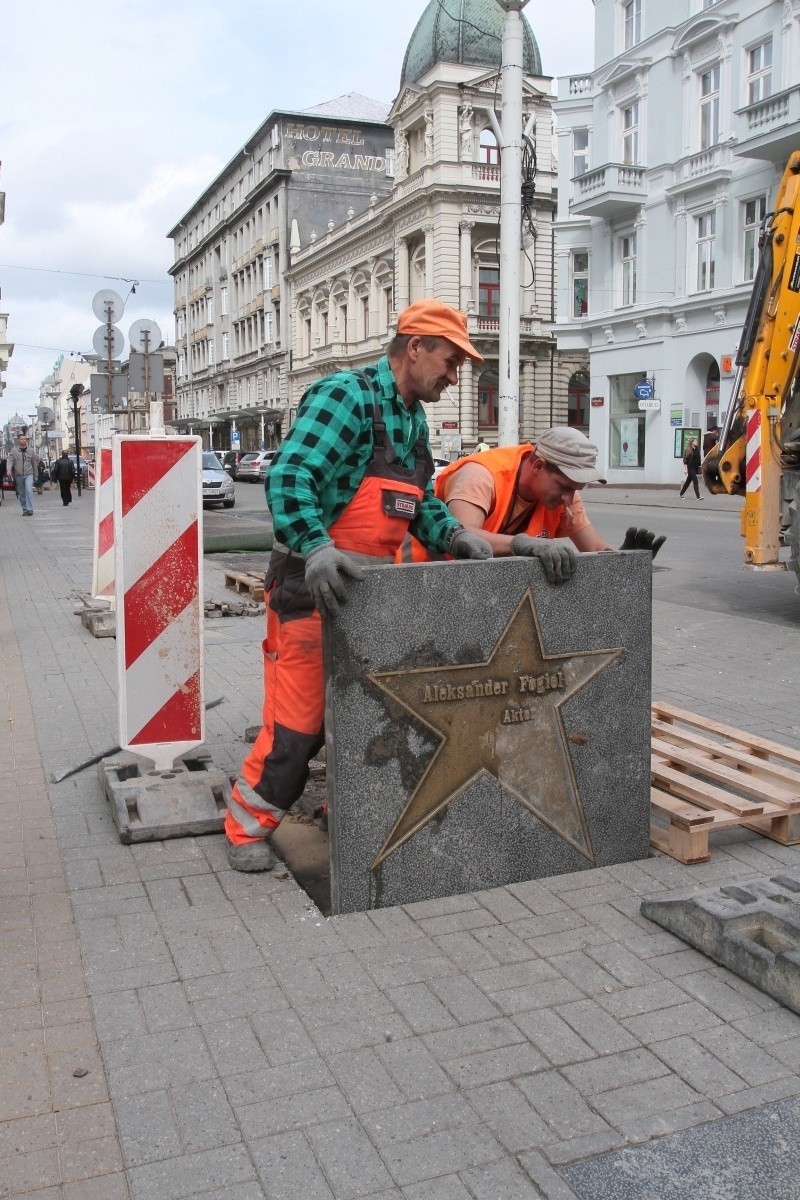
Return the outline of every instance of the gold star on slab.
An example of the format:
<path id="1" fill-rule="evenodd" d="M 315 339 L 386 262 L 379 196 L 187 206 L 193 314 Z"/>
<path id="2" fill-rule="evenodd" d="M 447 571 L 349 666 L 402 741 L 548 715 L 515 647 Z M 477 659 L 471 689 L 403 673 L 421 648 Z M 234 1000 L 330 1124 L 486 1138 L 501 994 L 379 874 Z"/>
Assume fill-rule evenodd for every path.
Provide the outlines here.
<path id="1" fill-rule="evenodd" d="M 467 786 L 484 775 L 491 776 L 509 794 L 593 864 L 595 860 L 560 709 L 566 700 L 623 654 L 622 648 L 553 655 L 545 653 L 533 596 L 528 589 L 502 632 L 489 658 L 484 662 L 373 673 L 368 678 L 438 737 L 440 744 L 372 865 L 374 870 L 450 804 Z"/>

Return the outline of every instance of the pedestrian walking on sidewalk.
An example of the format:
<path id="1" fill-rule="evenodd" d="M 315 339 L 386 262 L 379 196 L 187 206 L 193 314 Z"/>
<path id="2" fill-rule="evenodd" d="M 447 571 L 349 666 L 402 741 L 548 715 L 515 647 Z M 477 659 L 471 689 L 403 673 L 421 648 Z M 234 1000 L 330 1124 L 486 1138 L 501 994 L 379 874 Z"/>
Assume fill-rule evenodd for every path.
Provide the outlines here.
<path id="1" fill-rule="evenodd" d="M 69 505 L 72 500 L 72 484 L 76 477 L 76 470 L 69 457 L 68 451 L 64 450 L 59 458 L 53 466 L 52 477 L 54 481 L 58 482 L 63 506 Z"/>
<path id="2" fill-rule="evenodd" d="M 18 444 L 12 450 L 9 462 L 9 470 L 14 481 L 16 493 L 20 502 L 23 515 L 33 515 L 33 489 L 39 460 L 37 455 L 29 448 L 26 435 L 21 434 L 18 439 Z"/>
<path id="3" fill-rule="evenodd" d="M 698 473 L 701 467 L 701 456 L 697 439 L 692 438 L 689 443 L 683 459 L 686 475 L 686 479 L 679 493 L 681 499 L 691 483 L 694 489 L 697 500 L 701 498 L 698 481 Z"/>
<path id="4" fill-rule="evenodd" d="M 446 387 L 457 385 L 459 369 L 468 357 L 479 363 L 484 360 L 468 339 L 466 315 L 437 300 L 422 300 L 398 315 L 397 334 L 377 364 L 328 376 L 311 385 L 267 475 L 267 493 L 276 537 L 266 577 L 267 629 L 263 649 L 265 692 L 261 731 L 231 792 L 225 824 L 228 861 L 238 871 L 265 871 L 276 864 L 268 839 L 305 788 L 311 761 L 324 742 L 324 697 L 322 651 L 322 618 L 335 616 L 346 597 L 346 580 L 363 580 L 365 563 L 391 563 L 408 527 L 425 547 L 467 559 L 491 558 L 492 548 L 476 533 L 467 529 L 434 494 L 431 482 L 434 469 L 423 402 L 436 403 Z"/>

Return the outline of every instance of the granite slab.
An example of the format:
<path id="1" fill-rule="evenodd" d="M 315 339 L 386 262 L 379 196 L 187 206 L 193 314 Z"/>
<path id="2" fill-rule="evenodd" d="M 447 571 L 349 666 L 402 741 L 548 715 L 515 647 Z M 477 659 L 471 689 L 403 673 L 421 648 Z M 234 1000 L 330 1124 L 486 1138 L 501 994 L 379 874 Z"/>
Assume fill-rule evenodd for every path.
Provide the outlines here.
<path id="1" fill-rule="evenodd" d="M 583 554 L 570 582 L 548 585 L 539 562 L 518 558 L 369 568 L 365 582 L 352 584 L 339 616 L 325 623 L 327 784 L 330 813 L 332 912 L 342 913 L 445 896 L 649 856 L 649 765 L 651 673 L 651 557 L 645 552 Z"/>

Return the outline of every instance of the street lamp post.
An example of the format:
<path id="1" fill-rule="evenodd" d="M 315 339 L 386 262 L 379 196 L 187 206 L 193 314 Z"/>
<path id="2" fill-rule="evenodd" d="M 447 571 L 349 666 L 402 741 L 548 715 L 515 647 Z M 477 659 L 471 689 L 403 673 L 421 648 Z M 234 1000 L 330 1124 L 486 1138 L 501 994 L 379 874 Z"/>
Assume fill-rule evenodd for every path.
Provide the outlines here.
<path id="1" fill-rule="evenodd" d="M 82 486 L 81 473 L 81 448 L 80 431 L 79 408 L 79 401 L 84 392 L 84 388 L 82 384 L 76 383 L 70 389 L 69 393 L 72 400 L 73 408 L 75 432 L 76 462 L 77 488 L 78 496 L 80 499 Z"/>

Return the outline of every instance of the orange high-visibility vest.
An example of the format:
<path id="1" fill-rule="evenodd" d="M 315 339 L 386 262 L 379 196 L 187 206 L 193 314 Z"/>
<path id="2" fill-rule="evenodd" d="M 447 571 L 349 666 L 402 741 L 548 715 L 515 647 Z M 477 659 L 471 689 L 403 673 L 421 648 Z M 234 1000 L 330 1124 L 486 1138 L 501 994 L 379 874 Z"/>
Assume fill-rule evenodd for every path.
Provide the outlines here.
<path id="1" fill-rule="evenodd" d="M 517 484 L 522 461 L 535 449 L 532 444 L 496 448 L 471 455 L 453 462 L 443 470 L 434 483 L 435 495 L 444 501 L 447 481 L 467 463 L 475 463 L 489 470 L 494 480 L 495 492 L 492 506 L 483 523 L 483 530 L 494 533 L 503 533 L 509 521 L 517 498 Z M 540 504 L 533 504 L 527 524 L 523 528 L 515 527 L 514 533 L 523 532 L 529 536 L 556 537 L 564 512 L 563 504 L 552 510 Z M 432 556 L 417 540 L 409 536 L 405 540 L 398 555 L 398 561 L 429 561 Z"/>

